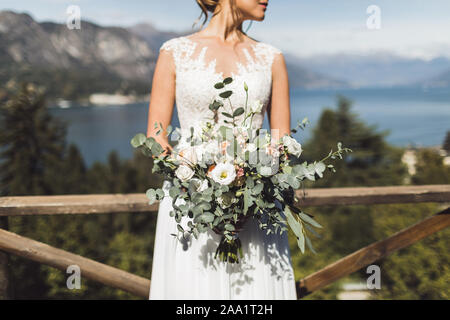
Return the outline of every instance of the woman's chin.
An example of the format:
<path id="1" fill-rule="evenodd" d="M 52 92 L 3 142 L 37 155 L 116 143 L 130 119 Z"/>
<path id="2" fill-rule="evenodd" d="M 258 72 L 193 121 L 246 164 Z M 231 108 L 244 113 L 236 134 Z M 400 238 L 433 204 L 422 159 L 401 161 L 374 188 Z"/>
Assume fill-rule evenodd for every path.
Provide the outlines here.
<path id="1" fill-rule="evenodd" d="M 261 15 L 259 15 L 252 18 L 252 20 L 259 21 L 263 21 L 265 19 L 265 15 L 264 13 Z"/>

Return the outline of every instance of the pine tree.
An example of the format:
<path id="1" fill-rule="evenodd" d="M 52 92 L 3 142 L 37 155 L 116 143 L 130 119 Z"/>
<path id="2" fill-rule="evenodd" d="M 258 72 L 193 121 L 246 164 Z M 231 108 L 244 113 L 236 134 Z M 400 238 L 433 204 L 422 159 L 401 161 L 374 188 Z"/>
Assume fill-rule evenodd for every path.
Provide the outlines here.
<path id="1" fill-rule="evenodd" d="M 54 166 L 60 164 L 64 155 L 66 129 L 64 125 L 52 117 L 47 111 L 44 93 L 37 91 L 31 85 L 23 84 L 16 95 L 3 104 L 0 109 L 2 124 L 1 123 L 0 142 L 0 189 L 3 195 L 47 195 L 52 194 L 56 191 L 47 175 Z"/>
<path id="2" fill-rule="evenodd" d="M 443 161 L 443 158 L 437 151 L 429 149 L 424 149 L 419 151 L 417 155 L 416 174 L 412 178 L 412 183 L 417 185 L 436 184 L 448 184 L 450 180 L 450 167 L 445 165 Z"/>
<path id="3" fill-rule="evenodd" d="M 372 186 L 383 185 L 394 185 L 401 184 L 406 173 L 406 169 L 401 160 L 402 150 L 389 145 L 385 140 L 386 132 L 378 132 L 376 126 L 369 126 L 359 119 L 357 115 L 351 112 L 352 101 L 342 96 L 338 96 L 337 103 L 337 110 L 325 109 L 320 118 L 311 138 L 304 146 L 304 156 L 307 161 L 319 160 L 328 154 L 331 149 L 336 150 L 336 142 L 342 142 L 344 147 L 350 148 L 354 152 L 346 154 L 344 160 L 336 160 L 334 164 L 337 172 L 333 174 L 325 174 L 325 178 L 313 183 L 314 187 Z"/>
<path id="4" fill-rule="evenodd" d="M 22 84 L 16 93 L 9 96 L 1 103 L 0 110 L 1 127 L 0 136 L 0 188 L 1 196 L 35 195 L 48 195 L 57 193 L 57 188 L 52 180 L 52 171 L 57 169 L 63 159 L 66 129 L 64 124 L 52 118 L 46 107 L 45 94 L 35 89 L 31 85 Z M 29 297 L 43 296 L 46 291 L 45 272 L 38 263 L 33 262 L 15 257 L 10 257 L 13 265 L 12 278 L 13 295 L 17 293 L 25 293 L 24 298 Z M 29 232 L 36 236 L 38 232 L 49 232 L 49 229 L 42 230 L 37 227 L 41 218 L 27 219 L 23 217 L 14 217 L 9 224 L 13 231 L 22 234 Z M 33 275 L 32 279 L 28 275 Z"/>
<path id="5" fill-rule="evenodd" d="M 60 186 L 61 194 L 85 194 L 89 193 L 90 188 L 86 180 L 87 174 L 87 169 L 82 156 L 77 146 L 73 144 L 70 144 L 66 153 L 65 154 L 64 160 L 60 167 L 60 172 L 55 172 L 54 176 L 53 181 L 60 181 Z M 63 179 L 60 179 L 62 175 Z M 61 176 L 61 172 L 63 173 Z"/>

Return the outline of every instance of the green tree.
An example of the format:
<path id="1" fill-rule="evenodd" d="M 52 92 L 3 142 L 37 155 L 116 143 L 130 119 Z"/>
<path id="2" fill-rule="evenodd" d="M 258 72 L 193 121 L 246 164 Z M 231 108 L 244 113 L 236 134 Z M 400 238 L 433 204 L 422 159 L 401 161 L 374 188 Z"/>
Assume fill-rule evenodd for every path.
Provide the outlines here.
<path id="1" fill-rule="evenodd" d="M 450 131 L 447 131 L 445 139 L 443 145 L 443 149 L 448 153 L 450 153 Z"/>
<path id="2" fill-rule="evenodd" d="M 417 185 L 432 184 L 448 184 L 450 180 L 450 167 L 445 165 L 444 166 L 443 158 L 438 152 L 431 149 L 421 149 L 417 154 L 416 174 L 411 179 L 412 183 Z"/>
<path id="3" fill-rule="evenodd" d="M 56 191 L 49 174 L 52 169 L 62 161 L 65 144 L 64 138 L 65 126 L 51 117 L 47 111 L 45 101 L 45 94 L 37 90 L 32 86 L 27 84 L 22 84 L 17 93 L 9 96 L 1 106 L 0 111 L 1 124 L 0 139 L 0 190 L 2 196 L 33 195 L 51 194 Z M 28 293 L 39 295 L 46 291 L 45 276 L 39 265 L 30 261 L 26 261 L 12 268 L 12 285 L 14 293 L 26 287 Z M 26 275 L 37 273 L 38 281 L 32 281 Z M 30 229 L 37 228 L 35 219 L 26 227 Z M 11 257 L 11 264 L 15 266 L 17 257 Z M 23 278 L 15 277 L 22 274 Z"/>
<path id="4" fill-rule="evenodd" d="M 344 160 L 339 160 L 334 163 L 337 172 L 333 174 L 328 174 L 322 179 L 314 183 L 314 187 L 328 187 L 394 185 L 401 184 L 407 168 L 401 163 L 402 150 L 391 146 L 384 140 L 388 132 L 378 132 L 375 126 L 369 126 L 358 118 L 357 114 L 351 112 L 352 101 L 342 96 L 337 97 L 337 110 L 325 109 L 313 131 L 312 137 L 304 146 L 304 158 L 309 161 L 322 159 L 332 149 L 336 150 L 336 142 L 341 141 L 345 147 L 351 148 L 353 152 L 346 155 Z"/>
<path id="5" fill-rule="evenodd" d="M 44 93 L 37 91 L 27 84 L 23 84 L 18 93 L 1 106 L 2 130 L 0 134 L 0 158 L 2 162 L 0 166 L 0 189 L 3 195 L 32 195 L 53 194 L 55 190 L 47 175 L 54 165 L 58 165 L 63 159 L 65 144 L 64 138 L 66 133 L 64 124 L 51 117 L 46 108 Z"/>

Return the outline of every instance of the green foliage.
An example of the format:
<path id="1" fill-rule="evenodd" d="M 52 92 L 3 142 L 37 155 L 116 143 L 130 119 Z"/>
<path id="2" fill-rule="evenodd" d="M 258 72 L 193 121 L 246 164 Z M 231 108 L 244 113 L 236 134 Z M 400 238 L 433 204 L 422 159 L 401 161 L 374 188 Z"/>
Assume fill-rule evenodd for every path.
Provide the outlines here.
<path id="1" fill-rule="evenodd" d="M 374 290 L 374 299 L 426 299 L 437 299 L 448 300 L 450 296 L 450 256 L 448 250 L 448 243 L 450 243 L 450 229 L 447 228 L 393 254 L 388 257 L 377 262 L 381 269 L 381 290 Z M 409 205 L 398 205 L 382 206 L 388 210 L 378 209 L 374 221 L 374 236 L 378 239 L 382 239 L 427 217 L 444 209 L 436 204 L 411 204 Z"/>
<path id="2" fill-rule="evenodd" d="M 412 183 L 417 185 L 430 184 L 448 184 L 450 181 L 450 167 L 445 165 L 444 166 L 443 158 L 438 152 L 431 149 L 425 149 L 418 151 L 417 156 L 416 173 L 411 179 Z"/>
<path id="3" fill-rule="evenodd" d="M 92 94 L 100 92 L 107 93 L 136 94 L 140 95 L 148 93 L 149 85 L 147 81 L 125 80 L 114 74 L 100 67 L 95 69 L 88 69 L 81 67 L 76 69 L 64 70 L 44 67 L 40 68 L 35 66 L 32 67 L 26 64 L 19 65 L 12 63 L 6 63 L 2 66 L 7 65 L 0 74 L 0 87 L 4 87 L 12 83 L 21 83 L 25 82 L 30 83 L 39 88 L 45 88 L 49 100 L 62 99 L 76 101 L 81 101 L 85 100 Z"/>
<path id="4" fill-rule="evenodd" d="M 445 139 L 443 144 L 443 148 L 449 155 L 450 153 L 450 131 L 447 131 Z"/>
<path id="5" fill-rule="evenodd" d="M 388 132 L 377 132 L 375 126 L 369 126 L 360 120 L 357 115 L 351 112 L 352 101 L 339 95 L 337 110 L 325 109 L 321 116 L 310 140 L 304 144 L 304 149 L 309 151 L 304 159 L 309 160 L 321 158 L 333 148 L 336 140 L 340 141 L 347 147 L 354 151 L 346 156 L 344 161 L 338 161 L 335 165 L 336 173 L 332 175 L 327 175 L 320 181 L 314 183 L 311 187 L 364 186 L 397 185 L 401 184 L 406 173 L 406 168 L 401 162 L 402 150 L 389 145 L 384 139 Z"/>
<path id="6" fill-rule="evenodd" d="M 59 167 L 64 153 L 66 128 L 63 123 L 51 117 L 46 108 L 45 97 L 43 93 L 24 83 L 17 93 L 1 104 L 0 111 L 1 130 L 0 135 L 0 159 L 4 160 L 0 163 L 0 195 L 33 195 L 50 194 L 55 192 L 54 179 L 48 177 L 52 176 L 51 172 Z"/>

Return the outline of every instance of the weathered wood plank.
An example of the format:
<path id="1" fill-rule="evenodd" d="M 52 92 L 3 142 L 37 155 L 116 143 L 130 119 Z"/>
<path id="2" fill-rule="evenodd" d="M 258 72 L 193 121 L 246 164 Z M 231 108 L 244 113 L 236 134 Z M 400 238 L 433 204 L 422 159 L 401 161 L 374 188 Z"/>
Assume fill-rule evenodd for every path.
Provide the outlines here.
<path id="1" fill-rule="evenodd" d="M 153 212 L 158 210 L 158 203 L 148 205 L 148 198 L 143 194 L 104 194 L 82 195 L 41 196 L 0 197 L 0 216 L 33 215 L 85 214 L 100 214 L 130 212 Z"/>
<path id="2" fill-rule="evenodd" d="M 81 272 L 81 278 L 90 279 L 112 287 L 120 289 L 144 298 L 148 298 L 150 287 L 150 280 L 137 276 L 127 272 L 95 261 L 48 245 L 16 234 L 2 229 L 0 229 L 0 250 L 4 251 L 44 264 L 66 271 L 69 265 L 79 265 Z"/>
<path id="3" fill-rule="evenodd" d="M 444 229 L 450 226 L 450 208 L 447 209 L 437 214 L 427 218 L 409 227 L 404 229 L 385 239 L 372 244 L 361 249 L 335 262 L 297 282 L 297 287 L 298 297 L 300 298 L 312 292 L 322 288 L 332 283 L 340 278 L 348 275 L 390 254 L 395 251 L 410 245 L 434 233 Z"/>
<path id="4" fill-rule="evenodd" d="M 358 187 L 336 188 L 319 188 L 306 190 L 306 197 L 303 197 L 303 193 L 301 190 L 297 191 L 297 196 L 301 199 L 299 206 L 314 206 L 337 205 L 361 205 L 382 204 L 405 203 L 434 202 L 450 202 L 450 184 L 448 185 L 431 185 L 409 186 L 395 186 L 373 187 Z"/>
<path id="5" fill-rule="evenodd" d="M 0 197 L 0 216 L 33 215 L 69 214 L 103 214 L 125 212 L 153 212 L 158 210 L 158 202 L 149 206 L 147 197 L 142 193 L 136 194 L 107 194 L 85 195 L 39 196 Z M 347 205 L 360 204 L 364 205 L 375 204 L 402 203 L 435 202 L 450 202 L 450 185 L 426 185 L 422 186 L 399 186 L 377 187 L 339 188 L 326 188 L 306 189 L 305 199 L 301 190 L 296 193 L 301 199 L 299 205 L 304 206 Z"/>

